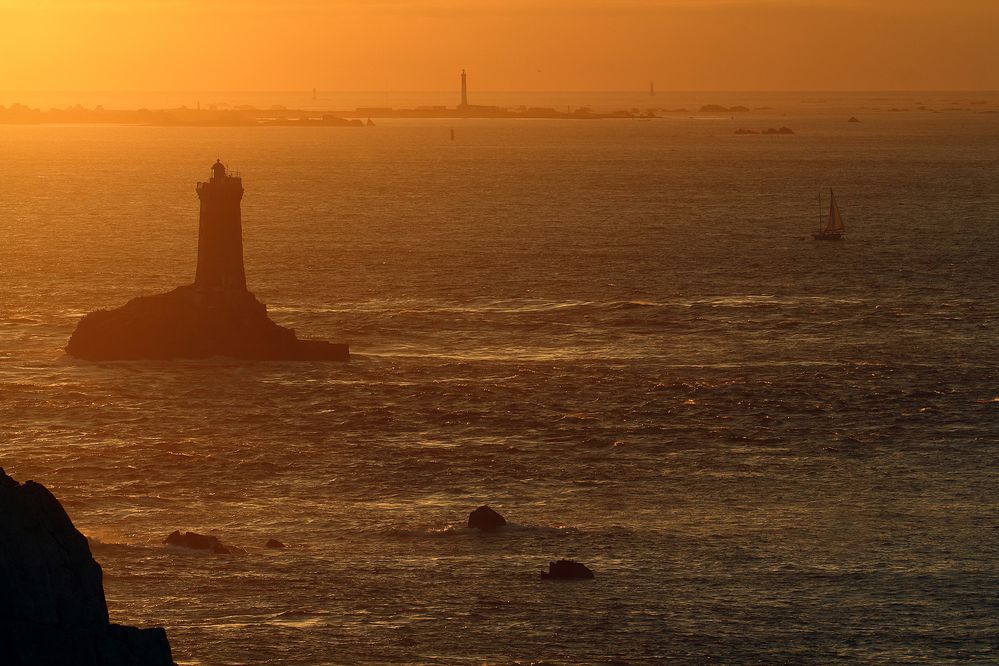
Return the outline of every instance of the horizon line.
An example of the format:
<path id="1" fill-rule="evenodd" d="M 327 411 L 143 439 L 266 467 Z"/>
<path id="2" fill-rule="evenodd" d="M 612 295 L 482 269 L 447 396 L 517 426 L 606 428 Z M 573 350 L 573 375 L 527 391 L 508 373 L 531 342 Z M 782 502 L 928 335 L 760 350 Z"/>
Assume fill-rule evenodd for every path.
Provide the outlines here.
<path id="1" fill-rule="evenodd" d="M 366 90 L 329 89 L 317 88 L 271 89 L 253 90 L 249 89 L 157 90 L 100 89 L 0 90 L 0 94 L 13 93 L 40 94 L 165 94 L 197 94 L 202 93 L 225 94 L 311 94 L 314 89 L 318 92 L 342 94 L 381 94 L 416 93 L 453 94 L 455 89 L 431 90 L 427 89 Z M 999 94 L 999 89 L 979 89 L 941 88 L 911 89 L 889 88 L 835 89 L 666 89 L 656 88 L 656 94 L 718 93 L 763 94 L 817 93 L 832 94 L 901 93 L 960 93 Z M 641 88 L 617 89 L 475 89 L 474 94 L 529 94 L 630 93 L 648 94 L 647 89 Z"/>

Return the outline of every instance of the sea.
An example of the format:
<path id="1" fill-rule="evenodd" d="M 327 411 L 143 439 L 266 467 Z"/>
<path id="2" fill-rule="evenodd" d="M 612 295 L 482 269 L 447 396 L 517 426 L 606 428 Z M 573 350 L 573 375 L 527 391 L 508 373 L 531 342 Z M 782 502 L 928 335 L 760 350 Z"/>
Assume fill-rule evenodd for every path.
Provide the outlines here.
<path id="1" fill-rule="evenodd" d="M 284 127 L 0 126 L 0 466 L 17 479 L 40 481 L 60 499 L 101 565 L 112 622 L 166 628 L 177 664 L 628 664 L 997 663 L 999 651 L 999 93 L 534 93 L 525 104 L 678 109 L 649 120 L 378 119 L 373 127 Z M 243 230 L 248 285 L 276 321 L 306 336 L 350 343 L 350 363 L 200 361 L 95 363 L 72 359 L 62 350 L 82 315 L 194 281 L 199 203 L 194 189 L 218 157 L 244 179 Z M 213 535 L 242 552 L 217 556 L 163 545 L 174 529 Z M 582 561 L 595 572 L 594 580 L 555 582 L 539 577 L 551 560 Z M 814 241 L 833 189 L 847 228 L 842 242 Z M 466 529 L 467 513 L 487 503 L 510 522 L 494 534 Z M 307 105 L 310 94 L 244 95 L 225 103 Z M 399 94 L 391 105 L 420 104 L 438 97 Z M 750 112 L 699 111 L 703 104 L 750 107 Z M 340 96 L 336 108 L 384 103 Z M 785 126 L 793 135 L 735 134 Z M 487 103 L 521 103 L 510 93 Z"/>

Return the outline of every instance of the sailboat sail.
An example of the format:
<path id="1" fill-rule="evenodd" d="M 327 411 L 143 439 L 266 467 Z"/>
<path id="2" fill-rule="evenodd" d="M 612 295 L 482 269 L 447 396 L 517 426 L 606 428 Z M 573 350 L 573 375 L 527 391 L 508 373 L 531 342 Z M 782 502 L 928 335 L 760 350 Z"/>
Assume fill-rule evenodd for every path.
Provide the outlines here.
<path id="1" fill-rule="evenodd" d="M 819 197 L 819 226 L 817 231 L 811 235 L 817 240 L 841 240 L 845 231 L 843 220 L 833 192 L 834 191 L 830 190 L 830 203 L 827 215 L 823 215 L 821 193 Z"/>
<path id="2" fill-rule="evenodd" d="M 843 221 L 837 204 L 834 195 L 831 190 L 830 207 L 827 224 L 824 230 L 826 232 L 833 232 L 842 233 L 844 229 Z"/>

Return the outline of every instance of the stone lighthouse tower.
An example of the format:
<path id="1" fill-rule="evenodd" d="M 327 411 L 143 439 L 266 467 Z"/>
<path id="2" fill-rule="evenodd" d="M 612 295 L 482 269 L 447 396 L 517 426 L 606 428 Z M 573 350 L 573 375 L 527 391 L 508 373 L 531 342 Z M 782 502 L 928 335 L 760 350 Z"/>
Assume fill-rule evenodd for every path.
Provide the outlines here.
<path id="1" fill-rule="evenodd" d="M 214 292 L 246 292 L 246 283 L 243 259 L 240 201 L 244 192 L 240 178 L 229 175 L 221 161 L 217 160 L 211 169 L 211 178 L 206 182 L 198 182 L 196 187 L 200 202 L 198 257 L 195 287 L 200 290 Z"/>

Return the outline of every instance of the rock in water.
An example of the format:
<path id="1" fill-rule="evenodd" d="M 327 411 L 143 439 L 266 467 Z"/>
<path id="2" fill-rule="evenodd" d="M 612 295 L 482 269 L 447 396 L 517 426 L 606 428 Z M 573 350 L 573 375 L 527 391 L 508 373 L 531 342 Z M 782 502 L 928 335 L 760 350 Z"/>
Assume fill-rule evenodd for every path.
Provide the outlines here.
<path id="1" fill-rule="evenodd" d="M 346 361 L 349 357 L 348 345 L 298 339 L 294 331 L 277 325 L 267 316 L 266 307 L 247 291 L 215 292 L 198 289 L 195 285 L 188 285 L 164 294 L 134 298 L 119 309 L 91 312 L 80 321 L 66 348 L 70 355 L 87 360 L 198 359 L 220 356 L 250 360 L 309 360 Z"/>
<path id="2" fill-rule="evenodd" d="M 190 532 L 182 533 L 178 531 L 173 531 L 163 542 L 169 545 L 196 550 L 202 550 L 209 551 L 216 554 L 233 554 L 233 550 L 222 543 L 217 537 Z"/>
<path id="3" fill-rule="evenodd" d="M 265 547 L 272 549 L 282 549 L 286 547 L 285 544 L 275 539 L 270 539 L 266 542 Z"/>
<path id="4" fill-rule="evenodd" d="M 194 359 L 221 356 L 251 360 L 300 360 L 345 361 L 349 358 L 348 345 L 321 341 L 299 340 L 294 331 L 277 325 L 267 316 L 266 307 L 247 290 L 243 256 L 240 202 L 244 192 L 241 178 L 230 174 L 218 160 L 212 167 L 210 180 L 197 183 L 196 190 L 201 201 L 196 275 L 194 283 L 163 294 L 135 298 L 117 309 L 98 311 L 87 315 L 79 323 L 66 348 L 70 355 L 89 360 Z"/>
<path id="5" fill-rule="evenodd" d="M 30 481 L 20 485 L 0 468 L 0 663 L 13 666 L 55 665 L 66 666 L 167 666 L 173 663 L 167 636 L 162 628 L 143 629 L 110 624 L 102 583 L 102 569 L 93 559 L 86 539 L 74 526 L 61 505 L 44 486 Z"/>
<path id="6" fill-rule="evenodd" d="M 594 579 L 594 574 L 590 569 L 581 563 L 571 560 L 563 560 L 549 562 L 549 571 L 541 574 L 542 579 Z"/>
<path id="7" fill-rule="evenodd" d="M 503 516 L 486 505 L 476 509 L 469 514 L 468 523 L 468 528 L 476 528 L 485 531 L 493 531 L 507 524 Z"/>

